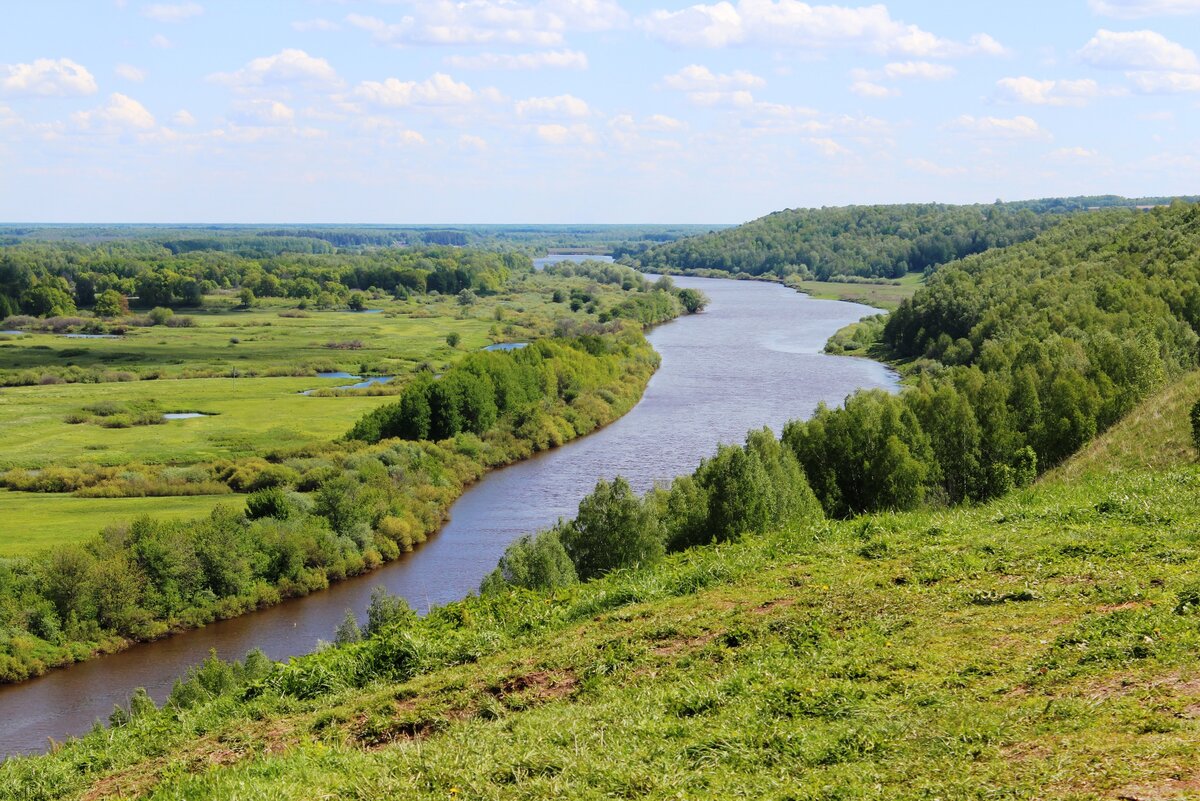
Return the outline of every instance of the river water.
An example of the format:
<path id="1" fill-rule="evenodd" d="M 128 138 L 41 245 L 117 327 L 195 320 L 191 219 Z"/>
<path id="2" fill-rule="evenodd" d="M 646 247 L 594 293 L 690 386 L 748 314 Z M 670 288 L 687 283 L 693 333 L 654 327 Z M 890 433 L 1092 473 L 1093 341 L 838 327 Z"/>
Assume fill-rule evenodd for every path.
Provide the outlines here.
<path id="1" fill-rule="evenodd" d="M 363 616 L 372 589 L 382 584 L 420 610 L 461 598 L 476 588 L 514 538 L 572 516 L 579 502 L 600 479 L 624 475 L 639 492 L 692 469 L 721 443 L 741 442 L 749 429 L 769 425 L 777 432 L 788 419 L 808 416 L 820 400 L 836 405 L 857 388 L 896 388 L 895 376 L 882 365 L 867 360 L 823 355 L 820 351 L 831 333 L 875 310 L 856 304 L 811 299 L 777 284 L 680 277 L 676 284 L 700 289 L 712 299 L 707 311 L 661 326 L 648 335 L 663 361 L 640 402 L 629 414 L 595 434 L 486 476 L 455 503 L 447 526 L 416 551 L 372 573 L 334 585 L 330 589 L 262 611 L 56 671 L 38 679 L 0 689 L 0 755 L 45 751 L 49 740 L 84 733 L 97 718 L 106 719 L 116 703 L 124 703 L 135 688 L 144 687 L 161 703 L 176 678 L 214 649 L 224 658 L 239 658 L 255 647 L 278 660 L 312 651 L 321 639 L 329 640 L 348 608 Z"/>

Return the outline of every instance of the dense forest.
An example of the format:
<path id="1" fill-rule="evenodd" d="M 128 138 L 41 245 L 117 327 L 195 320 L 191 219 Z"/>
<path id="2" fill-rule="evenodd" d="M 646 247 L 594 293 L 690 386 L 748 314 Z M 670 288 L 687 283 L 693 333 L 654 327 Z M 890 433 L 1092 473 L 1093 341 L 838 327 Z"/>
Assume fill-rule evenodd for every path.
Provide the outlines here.
<path id="1" fill-rule="evenodd" d="M 715 271 L 750 275 L 797 276 L 804 279 L 831 280 L 847 277 L 898 278 L 910 272 L 920 272 L 963 257 L 1029 240 L 1071 214 L 1114 206 L 1158 205 L 1170 201 L 1163 198 L 1127 199 L 1110 196 L 1099 196 L 960 206 L 937 204 L 919 204 L 782 210 L 734 228 L 652 247 L 634 246 L 616 251 L 645 270 L 674 272 Z"/>
<path id="2" fill-rule="evenodd" d="M 768 431 L 751 432 L 744 447 L 724 446 L 694 473 L 637 499 L 624 481 L 602 482 L 581 505 L 578 518 L 514 543 L 484 585 L 485 592 L 508 586 L 547 589 L 658 560 L 673 550 L 778 529 L 796 521 L 985 501 L 1031 483 L 1041 471 L 1060 464 L 1173 376 L 1197 366 L 1200 323 L 1200 205 L 1179 203 L 1147 212 L 1116 210 L 1076 216 L 1033 241 L 965 259 L 942 268 L 876 332 L 913 381 L 897 396 L 879 390 L 855 393 L 838 409 L 820 405 L 811 419 L 789 422 L 778 441 Z"/>

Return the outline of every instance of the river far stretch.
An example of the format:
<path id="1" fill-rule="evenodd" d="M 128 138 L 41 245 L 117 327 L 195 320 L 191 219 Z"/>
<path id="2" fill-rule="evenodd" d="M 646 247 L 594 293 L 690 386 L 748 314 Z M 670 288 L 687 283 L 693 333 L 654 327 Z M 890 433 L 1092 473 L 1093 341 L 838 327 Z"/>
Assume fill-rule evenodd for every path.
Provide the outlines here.
<path id="1" fill-rule="evenodd" d="M 348 608 L 364 617 L 371 590 L 381 585 L 423 611 L 474 592 L 510 542 L 522 534 L 551 526 L 559 517 L 573 517 L 578 504 L 599 480 L 624 475 L 638 492 L 692 470 L 721 443 L 740 443 L 749 429 L 769 426 L 778 434 L 786 420 L 809 416 L 820 401 L 835 405 L 858 388 L 897 388 L 896 376 L 883 366 L 870 360 L 822 355 L 824 341 L 838 329 L 876 310 L 857 304 L 812 299 L 779 285 L 761 282 L 675 277 L 676 284 L 700 289 L 712 299 L 707 311 L 658 327 L 648 337 L 663 360 L 639 404 L 627 415 L 601 431 L 521 463 L 490 473 L 455 502 L 445 528 L 414 552 L 371 573 L 278 606 L 63 669 L 24 683 L 0 688 L 0 756 L 47 751 L 49 740 L 84 734 L 97 719 L 106 720 L 116 703 L 125 703 L 135 688 L 143 687 L 161 704 L 175 679 L 215 650 L 223 659 L 238 658 L 257 647 L 275 660 L 306 654 L 331 637 Z"/>

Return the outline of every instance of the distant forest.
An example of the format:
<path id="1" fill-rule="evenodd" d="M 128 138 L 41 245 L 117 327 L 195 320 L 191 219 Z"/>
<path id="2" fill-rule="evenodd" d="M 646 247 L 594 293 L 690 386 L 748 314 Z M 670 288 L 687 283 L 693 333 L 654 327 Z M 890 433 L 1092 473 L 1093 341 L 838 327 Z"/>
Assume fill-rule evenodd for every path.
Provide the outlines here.
<path id="1" fill-rule="evenodd" d="M 960 258 L 1027 241 L 1071 215 L 1110 207 L 1144 207 L 1170 204 L 1172 198 L 1130 199 L 1108 195 L 972 205 L 916 204 L 782 210 L 737 227 L 659 245 L 634 244 L 617 249 L 623 260 L 644 270 L 682 272 L 715 271 L 756 276 L 771 275 L 781 278 L 794 275 L 804 279 L 831 280 L 848 277 L 891 279 L 937 267 Z"/>

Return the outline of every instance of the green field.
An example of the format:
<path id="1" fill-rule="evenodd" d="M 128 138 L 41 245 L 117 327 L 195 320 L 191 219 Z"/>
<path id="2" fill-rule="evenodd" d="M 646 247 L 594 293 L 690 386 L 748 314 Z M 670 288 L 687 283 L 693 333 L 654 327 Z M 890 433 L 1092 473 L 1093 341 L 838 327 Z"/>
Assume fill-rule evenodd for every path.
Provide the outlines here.
<path id="1" fill-rule="evenodd" d="M 244 499 L 236 495 L 196 496 L 152 498 L 79 498 L 54 494 L 0 491 L 0 552 L 0 559 L 31 555 L 63 543 L 85 541 L 95 536 L 104 524 L 125 522 L 145 514 L 164 519 L 192 519 L 205 516 L 217 505 L 222 503 L 237 507 L 244 505 Z"/>
<path id="2" fill-rule="evenodd" d="M 232 297 L 207 297 L 205 310 L 181 313 L 194 321 L 193 327 L 131 327 L 118 339 L 70 338 L 47 333 L 0 337 L 0 381 L 32 385 L 0 387 L 0 470 L 84 466 L 163 465 L 184 466 L 258 457 L 273 450 L 315 446 L 341 437 L 366 412 L 392 399 L 414 371 L 424 366 L 440 371 L 464 355 L 494 342 L 529 339 L 551 333 L 555 319 L 587 317 L 551 300 L 551 287 L 584 287 L 585 281 L 533 275 L 520 278 L 505 292 L 481 298 L 467 308 L 451 297 L 419 296 L 403 301 L 377 297 L 366 304 L 380 313 L 297 310 L 294 302 L 274 298 L 246 311 L 235 308 Z M 164 517 L 201 516 L 217 502 L 215 498 L 155 497 L 125 499 L 80 498 L 69 495 L 2 491 L 0 506 L 0 557 L 27 554 L 56 543 L 85 541 L 115 519 L 143 513 Z M 103 427 L 96 417 L 85 423 L 69 421 L 104 405 L 167 412 L 201 412 L 212 416 L 125 427 Z M 316 377 L 317 371 L 396 376 L 393 384 L 370 389 L 333 392 L 353 380 Z M 126 373 L 101 382 L 58 383 L 41 378 L 73 367 Z M 455 348 L 446 342 L 452 332 L 461 338 Z"/>
<path id="3" fill-rule="evenodd" d="M 911 297 L 924 282 L 923 273 L 910 273 L 894 283 L 878 284 L 850 282 L 820 281 L 789 281 L 788 285 L 817 299 L 839 300 L 864 304 L 887 310 L 893 310 L 899 306 L 900 302 Z"/>

